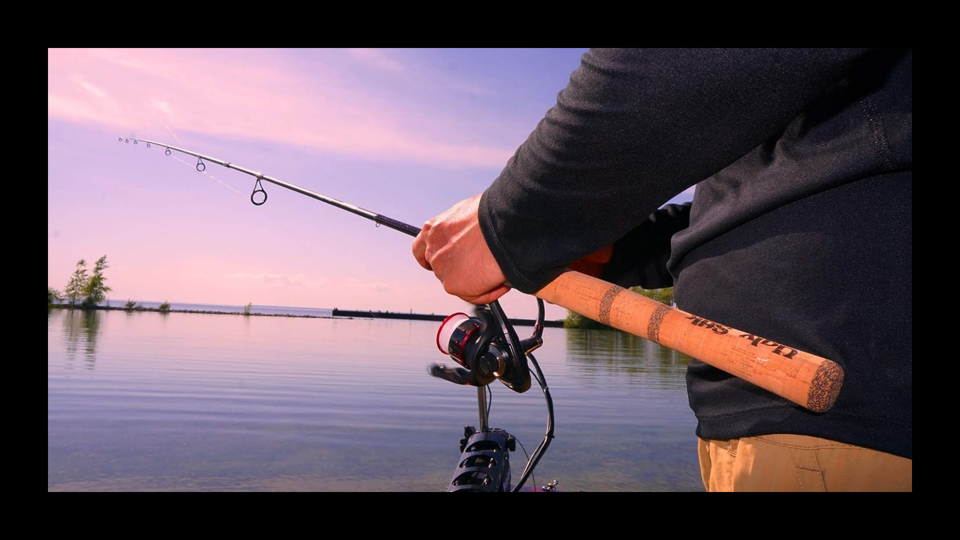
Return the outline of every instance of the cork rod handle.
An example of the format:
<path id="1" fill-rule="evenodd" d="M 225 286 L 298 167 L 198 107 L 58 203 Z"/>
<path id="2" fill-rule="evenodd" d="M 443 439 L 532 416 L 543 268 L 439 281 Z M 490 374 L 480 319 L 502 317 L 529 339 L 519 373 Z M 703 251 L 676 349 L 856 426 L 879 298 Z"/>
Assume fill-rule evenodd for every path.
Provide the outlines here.
<path id="1" fill-rule="evenodd" d="M 608 282 L 574 271 L 568 271 L 536 293 L 537 297 L 618 329 L 681 352 L 749 382 L 817 413 L 827 412 L 835 403 L 843 382 L 844 371 L 836 362 L 670 307 Z"/>

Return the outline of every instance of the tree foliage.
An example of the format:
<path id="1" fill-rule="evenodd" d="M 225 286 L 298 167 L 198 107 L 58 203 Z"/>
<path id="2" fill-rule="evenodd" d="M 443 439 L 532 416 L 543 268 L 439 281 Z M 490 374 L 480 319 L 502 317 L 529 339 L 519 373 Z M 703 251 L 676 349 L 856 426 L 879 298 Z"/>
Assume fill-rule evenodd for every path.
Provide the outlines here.
<path id="1" fill-rule="evenodd" d="M 597 329 L 602 329 L 609 330 L 614 328 L 593 320 L 572 311 L 568 311 L 568 314 L 564 321 L 564 328 Z M 673 288 L 649 289 L 643 289 L 640 287 L 633 287 L 630 290 L 669 306 L 673 306 Z"/>
<path id="2" fill-rule="evenodd" d="M 563 324 L 564 328 L 593 329 L 599 329 L 610 330 L 613 328 L 593 320 L 578 313 L 569 310 Z"/>
<path id="3" fill-rule="evenodd" d="M 170 302 L 166 301 L 164 303 L 160 304 L 159 308 L 158 308 L 160 312 L 169 312 L 171 308 Z"/>
<path id="4" fill-rule="evenodd" d="M 48 286 L 48 305 L 55 304 L 61 302 L 63 298 L 59 290 Z"/>
<path id="5" fill-rule="evenodd" d="M 251 314 L 252 304 L 252 302 L 246 305 L 243 310 L 243 315 L 248 316 Z"/>
<path id="6" fill-rule="evenodd" d="M 673 287 L 656 289 L 644 289 L 640 287 L 632 287 L 631 290 L 646 297 L 657 301 L 669 306 L 673 306 Z"/>
<path id="7" fill-rule="evenodd" d="M 105 284 L 106 278 L 103 272 L 108 268 L 106 254 L 95 262 L 92 275 L 88 274 L 85 259 L 79 260 L 75 270 L 61 296 L 56 301 L 66 299 L 70 306 L 75 306 L 79 303 L 84 308 L 94 307 L 106 300 L 106 294 L 113 289 Z M 53 293 L 60 294 L 56 289 L 48 288 L 48 300 Z"/>
<path id="8" fill-rule="evenodd" d="M 85 307 L 93 307 L 103 302 L 106 297 L 106 293 L 112 290 L 109 286 L 105 285 L 106 277 L 102 274 L 107 267 L 106 255 L 97 260 L 95 264 L 93 274 L 87 282 L 84 289 L 85 297 L 82 305 Z"/>
<path id="9" fill-rule="evenodd" d="M 85 297 L 85 293 L 90 279 L 87 272 L 85 259 L 78 260 L 76 269 L 64 290 L 64 295 L 69 304 L 73 307 L 79 301 Z"/>

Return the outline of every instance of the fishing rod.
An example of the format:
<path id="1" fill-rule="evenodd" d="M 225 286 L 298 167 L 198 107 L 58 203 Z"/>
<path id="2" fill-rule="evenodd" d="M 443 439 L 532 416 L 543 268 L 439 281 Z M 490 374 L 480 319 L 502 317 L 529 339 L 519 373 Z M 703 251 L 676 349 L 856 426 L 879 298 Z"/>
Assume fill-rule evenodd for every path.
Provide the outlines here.
<path id="1" fill-rule="evenodd" d="M 428 371 L 431 375 L 457 384 L 477 387 L 479 411 L 479 429 L 467 426 L 460 444 L 461 460 L 448 487 L 448 491 L 520 491 L 542 457 L 554 436 L 554 412 L 552 399 L 544 375 L 532 352 L 543 345 L 542 334 L 545 312 L 543 300 L 538 298 L 538 313 L 532 337 L 521 340 L 497 300 L 482 307 L 478 306 L 474 317 L 460 312 L 446 317 L 437 333 L 437 347 L 462 367 L 449 368 L 440 363 L 429 366 Z M 513 484 L 508 458 L 509 452 L 515 450 L 516 438 L 503 430 L 489 428 L 488 385 L 496 379 L 515 392 L 524 393 L 531 387 L 531 375 L 527 360 L 535 369 L 532 376 L 540 386 L 546 401 L 548 411 L 547 428 L 543 439 L 528 459 L 518 482 Z M 207 161 L 252 176 L 256 179 L 250 199 L 255 206 L 262 206 L 268 198 L 262 182 L 268 182 L 347 211 L 413 237 L 419 236 L 420 228 L 223 160 L 162 142 L 132 137 L 120 137 L 117 141 L 165 148 L 164 155 L 171 156 L 174 151 L 197 158 L 196 171 L 205 173 Z M 554 492 L 556 485 L 555 480 L 543 489 Z"/>
<path id="2" fill-rule="evenodd" d="M 749 382 L 816 413 L 828 412 L 835 402 L 843 385 L 844 371 L 837 362 L 792 347 L 661 303 L 616 285 L 578 272 L 567 270 L 534 294 L 537 298 L 565 308 L 599 322 L 681 352 Z M 197 170 L 205 170 L 204 159 L 253 176 L 257 179 L 251 199 L 254 204 L 261 205 L 267 200 L 261 179 L 343 209 L 412 236 L 419 234 L 419 229 L 390 218 L 208 156 L 162 143 L 140 139 L 145 142 L 166 147 L 167 156 L 174 150 L 197 157 Z M 263 193 L 263 200 L 257 201 L 257 193 Z M 510 353 L 518 355 L 518 347 Z"/>
<path id="3" fill-rule="evenodd" d="M 419 228 L 336 199 L 283 181 L 226 161 L 168 144 L 150 140 L 129 137 L 125 138 L 118 138 L 126 143 L 132 140 L 135 145 L 139 142 L 145 142 L 147 149 L 154 145 L 166 148 L 165 155 L 170 156 L 175 151 L 198 158 L 196 168 L 198 172 L 205 172 L 206 166 L 204 160 L 255 177 L 256 181 L 250 197 L 251 202 L 257 206 L 263 205 L 267 199 L 267 194 L 260 182 L 265 181 L 312 198 L 373 221 L 379 226 L 382 225 L 414 237 L 418 236 L 420 232 Z M 258 200 L 258 194 L 262 194 L 262 199 Z"/>

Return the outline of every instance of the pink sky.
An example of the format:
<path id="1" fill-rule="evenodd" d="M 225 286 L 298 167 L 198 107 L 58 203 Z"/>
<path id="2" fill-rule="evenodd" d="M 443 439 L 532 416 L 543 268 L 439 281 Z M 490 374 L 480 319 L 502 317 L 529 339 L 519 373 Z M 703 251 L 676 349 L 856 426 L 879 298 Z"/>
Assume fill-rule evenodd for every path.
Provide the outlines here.
<path id="1" fill-rule="evenodd" d="M 48 284 L 62 290 L 80 257 L 91 263 L 106 253 L 111 300 L 273 305 L 445 313 L 465 309 L 466 304 L 445 294 L 433 275 L 420 269 L 410 254 L 411 238 L 305 197 L 268 185 L 269 201 L 261 208 L 249 204 L 253 178 L 212 165 L 201 175 L 187 156 L 165 157 L 161 149 L 118 143 L 118 137 L 135 136 L 167 142 L 232 162 L 418 226 L 454 203 L 485 189 L 555 100 L 585 49 L 543 50 L 385 50 L 370 49 L 266 50 L 50 49 L 48 57 Z M 510 316 L 533 316 L 535 299 L 512 291 L 502 302 Z M 551 306 L 547 316 L 562 319 L 566 310 Z"/>

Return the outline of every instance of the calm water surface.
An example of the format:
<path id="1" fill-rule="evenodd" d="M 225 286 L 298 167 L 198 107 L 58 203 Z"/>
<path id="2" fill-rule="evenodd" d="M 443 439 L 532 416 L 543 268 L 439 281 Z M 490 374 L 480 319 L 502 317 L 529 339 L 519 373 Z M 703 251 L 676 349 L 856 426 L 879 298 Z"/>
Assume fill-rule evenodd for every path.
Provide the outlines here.
<path id="1" fill-rule="evenodd" d="M 427 365 L 443 358 L 434 345 L 437 323 L 414 321 L 288 318 L 141 312 L 51 310 L 48 316 L 48 491 L 150 490 L 235 491 L 444 491 L 454 473 L 464 424 L 477 426 L 477 391 L 427 376 Z M 536 470 L 537 486 L 558 478 L 562 489 L 593 491 L 703 491 L 696 459 L 695 419 L 687 403 L 683 378 L 689 357 L 622 333 L 546 328 L 543 347 L 536 354 L 552 391 L 556 415 L 555 439 Z M 547 409 L 538 386 L 520 395 L 495 382 L 490 425 L 510 431 L 532 452 L 544 435 Z M 513 461 L 516 481 L 525 459 L 519 447 Z M 531 329 L 519 328 L 523 338 Z"/>

